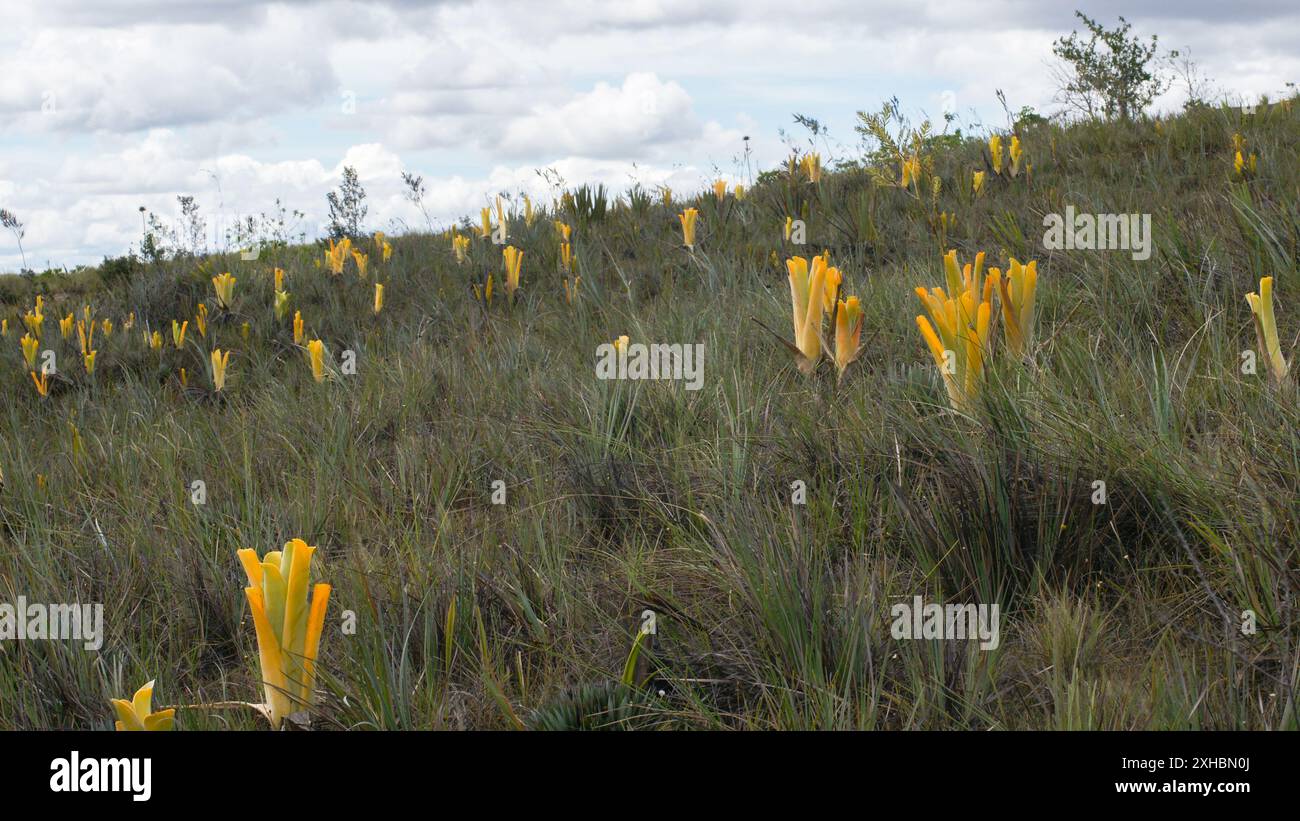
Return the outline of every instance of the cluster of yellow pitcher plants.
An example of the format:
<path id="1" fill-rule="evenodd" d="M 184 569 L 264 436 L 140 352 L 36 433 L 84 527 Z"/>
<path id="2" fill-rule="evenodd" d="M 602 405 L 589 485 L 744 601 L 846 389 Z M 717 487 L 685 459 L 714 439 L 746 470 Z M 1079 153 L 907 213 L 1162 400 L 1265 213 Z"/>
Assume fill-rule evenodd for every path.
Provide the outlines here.
<path id="1" fill-rule="evenodd" d="M 22 317 L 25 332 L 18 343 L 37 394 L 43 398 L 49 395 L 53 365 L 38 364 L 45 321 L 45 297 L 38 295 L 32 307 Z M 106 337 L 113 333 L 115 326 L 111 319 L 96 320 L 87 304 L 80 318 L 71 313 L 57 320 L 62 340 L 70 340 L 76 334 L 81 362 L 87 375 L 93 376 L 97 368 L 99 352 L 94 345 L 97 329 Z M 337 275 L 343 272 L 348 258 L 354 261 L 359 279 L 367 276 L 369 255 L 360 251 L 349 239 L 345 238 L 336 243 L 331 241 L 324 257 L 324 266 Z M 199 302 L 193 319 L 172 320 L 170 336 L 173 348 L 183 351 L 192 326 L 201 340 L 207 340 L 211 314 L 207 302 Z M 319 382 L 325 380 L 324 347 L 320 340 L 307 341 L 301 312 L 295 311 L 293 321 L 293 342 L 304 350 L 313 378 Z M 219 395 L 226 387 L 231 351 L 214 347 L 207 355 L 212 392 Z M 223 311 L 232 311 L 238 279 L 228 271 L 211 278 L 214 304 Z M 285 288 L 285 271 L 278 267 L 273 269 L 275 317 L 282 322 L 288 315 L 292 295 Z M 146 329 L 142 333 L 143 344 L 152 351 L 161 353 L 165 344 L 162 331 Z M 517 288 L 522 252 L 511 250 L 514 256 L 507 255 L 508 283 Z M 381 232 L 374 235 L 374 252 L 385 263 L 392 257 L 392 245 Z M 377 315 L 383 310 L 385 294 L 383 283 L 374 282 L 373 313 Z M 121 325 L 128 333 L 135 326 L 135 316 L 132 312 Z M 184 367 L 178 372 L 182 386 L 189 387 L 189 375 Z M 0 324 L 0 336 L 8 336 L 9 322 L 5 318 Z M 250 326 L 246 321 L 239 330 L 245 339 L 249 338 Z"/>
<path id="2" fill-rule="evenodd" d="M 215 705 L 190 705 L 196 709 L 231 706 L 251 707 L 264 717 L 273 729 L 279 729 L 288 717 L 309 712 L 314 702 L 316 674 L 325 617 L 332 588 L 326 583 L 310 584 L 311 562 L 317 548 L 296 537 L 286 543 L 281 551 L 270 551 L 259 558 L 255 550 L 245 548 L 236 552 L 247 578 L 246 598 L 253 621 L 264 699 L 264 703 L 222 702 Z M 116 729 L 120 731 L 166 731 L 174 728 L 176 708 L 152 711 L 153 680 L 136 691 L 132 700 L 110 699 L 117 716 Z"/>

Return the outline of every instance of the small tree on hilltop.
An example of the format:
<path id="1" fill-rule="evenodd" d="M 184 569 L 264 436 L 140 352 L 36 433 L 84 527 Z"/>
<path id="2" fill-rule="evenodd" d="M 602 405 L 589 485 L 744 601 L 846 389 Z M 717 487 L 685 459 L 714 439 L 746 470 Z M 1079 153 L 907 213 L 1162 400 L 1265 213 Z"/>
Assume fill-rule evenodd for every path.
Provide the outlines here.
<path id="1" fill-rule="evenodd" d="M 1085 42 L 1077 31 L 1054 42 L 1053 53 L 1062 61 L 1056 72 L 1059 85 L 1058 99 L 1072 109 L 1089 117 L 1103 116 L 1128 120 L 1139 114 L 1158 96 L 1169 88 L 1170 81 L 1157 73 L 1153 65 L 1156 56 L 1158 38 L 1153 34 L 1147 44 L 1135 35 L 1130 35 L 1131 26 L 1123 17 L 1119 17 L 1119 25 L 1109 31 L 1079 10 L 1076 15 L 1085 25 L 1090 35 Z"/>
<path id="2" fill-rule="evenodd" d="M 329 224 L 328 229 L 330 238 L 336 240 L 346 237 L 359 238 L 368 209 L 364 204 L 366 194 L 353 167 L 345 166 L 343 170 L 343 178 L 339 189 L 328 193 L 327 198 L 329 209 Z"/>

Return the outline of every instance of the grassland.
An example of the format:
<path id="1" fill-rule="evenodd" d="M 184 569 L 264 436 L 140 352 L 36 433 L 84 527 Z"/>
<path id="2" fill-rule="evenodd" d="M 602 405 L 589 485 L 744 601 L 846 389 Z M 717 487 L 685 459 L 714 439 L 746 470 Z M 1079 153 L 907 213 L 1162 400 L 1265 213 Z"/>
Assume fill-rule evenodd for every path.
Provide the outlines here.
<path id="1" fill-rule="evenodd" d="M 112 728 L 109 701 L 156 677 L 155 705 L 199 705 L 259 698 L 257 652 L 236 549 L 270 550 L 297 536 L 320 548 L 313 575 L 334 585 L 322 651 L 316 729 L 486 728 L 587 726 L 778 729 L 1296 728 L 1300 645 L 1300 406 L 1295 385 L 1241 372 L 1241 351 L 1257 347 L 1246 294 L 1275 276 L 1284 352 L 1293 360 L 1300 324 L 1300 109 L 1276 104 L 1251 111 L 1208 107 L 1136 124 L 1023 124 L 1018 130 L 1031 171 L 971 190 L 971 174 L 989 164 L 982 139 L 928 142 L 922 195 L 877 182 L 869 162 L 849 163 L 815 183 L 779 168 L 740 197 L 637 195 L 599 203 L 583 191 L 527 221 L 513 208 L 508 243 L 524 250 L 522 286 L 512 305 L 501 288 L 501 248 L 474 233 L 465 262 L 455 260 L 449 234 L 392 236 L 393 258 L 336 277 L 319 267 L 320 245 L 267 248 L 258 259 L 179 257 L 76 278 L 9 279 L 2 288 L 10 333 L 0 341 L 0 601 L 103 602 L 107 637 L 98 654 L 60 641 L 0 642 L 0 728 Z M 916 327 L 915 286 L 942 284 L 941 253 L 1039 260 L 1038 339 L 1030 365 L 996 356 L 974 410 L 955 415 Z M 864 305 L 863 354 L 839 382 L 828 362 L 809 377 L 752 318 L 788 334 L 791 314 L 784 259 L 825 249 Z M 633 341 L 705 344 L 704 386 L 595 379 L 595 347 L 626 333 Z M 890 605 L 912 599 L 1001 604 L 1001 646 L 891 638 Z M 1045 251 L 1041 219 L 1070 205 L 1082 213 L 1151 213 L 1154 249 L 1146 262 L 1120 251 Z M 61 362 L 48 398 L 36 395 L 19 347 L 23 315 L 39 289 L 46 303 L 45 343 Z M 280 267 L 309 337 L 324 340 L 331 377 L 318 384 L 273 301 L 272 267 Z M 90 377 L 54 320 L 85 307 L 114 323 Z M 182 729 L 264 727 L 247 708 L 181 706 Z M 621 685 L 642 610 L 656 611 L 658 635 L 633 666 L 653 677 L 645 689 Z M 571 224 L 580 285 L 572 305 L 565 299 L 554 219 Z M 202 300 L 213 308 L 207 335 L 172 346 L 171 320 L 193 318 Z M 211 394 L 207 361 L 213 346 L 232 351 L 225 390 Z M 216 309 L 210 278 L 227 270 L 239 279 L 230 310 Z M 695 251 L 683 248 L 677 212 L 690 205 L 701 210 Z M 1260 158 L 1255 176 L 1234 173 L 1234 133 Z M 786 215 L 807 220 L 808 246 L 795 248 L 782 237 Z M 498 284 L 490 307 L 472 291 L 492 271 Z M 386 286 L 383 312 L 372 311 L 374 280 Z M 161 351 L 142 343 L 144 329 L 162 331 Z M 356 353 L 356 375 L 340 371 L 343 350 Z M 806 505 L 790 503 L 795 480 L 807 485 Z M 1107 504 L 1093 504 L 1094 481 L 1106 482 Z M 1258 632 L 1242 633 L 1245 610 L 1257 614 Z M 190 500 L 195 479 L 207 486 L 204 505 Z M 506 503 L 493 505 L 493 482 L 505 482 Z"/>

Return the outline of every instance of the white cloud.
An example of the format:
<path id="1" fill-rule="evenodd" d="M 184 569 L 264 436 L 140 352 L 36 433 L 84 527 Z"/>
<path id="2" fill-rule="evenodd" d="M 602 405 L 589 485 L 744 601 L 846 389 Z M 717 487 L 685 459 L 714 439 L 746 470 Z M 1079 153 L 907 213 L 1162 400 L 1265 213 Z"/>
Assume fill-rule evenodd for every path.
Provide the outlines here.
<path id="1" fill-rule="evenodd" d="M 356 166 L 367 189 L 374 228 L 417 217 L 402 197 L 400 170 L 425 174 L 433 210 L 441 221 L 474 211 L 498 190 L 548 194 L 535 169 L 552 166 L 571 184 L 600 181 L 619 192 L 634 179 L 686 190 L 719 173 L 733 175 L 746 133 L 760 169 L 778 162 L 784 150 L 776 137 L 795 111 L 829 122 L 843 152 L 856 150 L 852 113 L 898 93 L 905 109 L 938 117 L 949 99 L 966 122 L 1003 122 L 993 90 L 1004 89 L 1012 105 L 1052 110 L 1053 83 L 1046 69 L 1052 40 L 1076 26 L 1072 2 L 919 0 L 904 12 L 891 0 L 714 0 L 631 0 L 627 2 L 498 0 L 352 2 L 348 0 L 47 0 L 9 8 L 0 39 L 0 203 L 27 221 L 29 262 L 76 263 L 123 252 L 139 237 L 139 205 L 171 215 L 177 194 L 195 194 L 210 218 L 270 210 L 275 199 L 307 213 L 309 229 L 323 219 L 324 197 L 346 164 Z M 1295 5 L 1259 0 L 1160 0 L 1129 17 L 1138 33 L 1160 32 L 1162 47 L 1187 47 L 1220 89 L 1275 94 L 1300 74 L 1294 43 L 1300 24 Z M 1094 0 L 1089 11 L 1109 23 L 1130 5 L 1119 0 Z M 18 267 L 18 253 L 9 237 L 0 234 L 0 270 Z M 344 92 L 355 95 L 355 112 L 342 110 Z M 1174 108 L 1182 99 L 1173 91 L 1160 104 Z"/>
<path id="2" fill-rule="evenodd" d="M 681 86 L 673 82 L 662 82 L 652 72 L 627 75 L 621 87 L 599 82 L 592 91 L 578 96 L 560 106 L 536 106 L 532 112 L 509 123 L 499 145 L 501 150 L 510 156 L 530 156 L 564 154 L 601 158 L 634 156 L 656 147 L 676 145 L 701 136 L 701 126 L 693 111 L 690 97 Z"/>

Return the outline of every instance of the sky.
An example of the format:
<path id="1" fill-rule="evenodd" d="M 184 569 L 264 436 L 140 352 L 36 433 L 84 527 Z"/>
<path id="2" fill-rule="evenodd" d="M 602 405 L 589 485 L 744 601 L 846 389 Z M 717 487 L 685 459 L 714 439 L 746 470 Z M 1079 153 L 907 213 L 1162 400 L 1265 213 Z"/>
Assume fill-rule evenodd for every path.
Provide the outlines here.
<path id="1" fill-rule="evenodd" d="M 89 264 L 139 248 L 143 207 L 171 226 L 179 221 L 178 195 L 193 196 L 206 222 L 205 246 L 229 250 L 224 230 L 247 215 L 273 212 L 277 198 L 289 212 L 290 233 L 318 237 L 327 221 L 326 193 L 337 186 L 344 166 L 354 166 L 368 195 L 367 229 L 391 232 L 446 226 L 507 192 L 550 202 L 557 178 L 565 184 L 602 183 L 619 193 L 635 183 L 695 192 L 719 176 L 738 183 L 782 162 L 793 144 L 807 148 L 808 134 L 792 120 L 795 113 L 814 117 L 829 129 L 819 147 L 825 161 L 860 154 L 855 115 L 895 96 L 913 121 L 950 112 L 966 134 L 1008 127 L 995 91 L 1004 91 L 1010 108 L 1057 112 L 1051 42 L 1077 27 L 1075 7 L 1110 25 L 1122 13 L 1141 35 L 1159 34 L 1161 47 L 1187 51 L 1217 93 L 1234 100 L 1282 95 L 1300 76 L 1300 3 L 1257 0 L 1163 0 L 1141 3 L 1112 0 L 910 0 L 686 0 L 359 2 L 340 0 L 7 0 L 0 36 L 0 203 L 26 224 L 22 247 L 31 270 Z M 0 271 L 18 271 L 24 262 L 14 236 L 0 232 Z M 422 175 L 427 192 L 423 212 L 403 196 L 402 172 Z M 1175 110 L 1187 94 L 1177 83 L 1155 106 Z"/>

